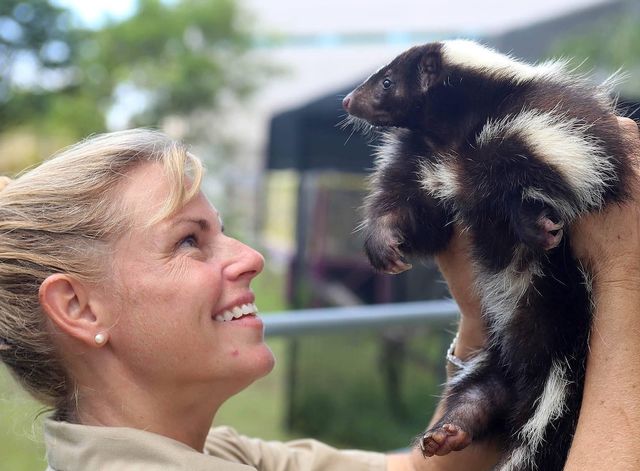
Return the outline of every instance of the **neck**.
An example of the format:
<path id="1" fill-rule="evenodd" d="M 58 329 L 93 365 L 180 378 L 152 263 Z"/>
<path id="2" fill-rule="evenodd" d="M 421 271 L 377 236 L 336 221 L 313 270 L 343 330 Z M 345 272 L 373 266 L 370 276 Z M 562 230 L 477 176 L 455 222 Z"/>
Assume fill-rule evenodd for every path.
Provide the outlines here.
<path id="1" fill-rule="evenodd" d="M 116 384 L 102 385 L 78 386 L 78 400 L 76 406 L 75 420 L 80 424 L 101 426 L 134 428 L 162 435 L 183 443 L 198 451 L 202 451 L 215 414 L 224 400 L 214 397 L 210 385 L 166 387 L 168 385 L 144 385 L 139 380 L 131 381 L 125 376 L 120 376 Z M 103 375 L 112 381 L 115 375 Z"/>

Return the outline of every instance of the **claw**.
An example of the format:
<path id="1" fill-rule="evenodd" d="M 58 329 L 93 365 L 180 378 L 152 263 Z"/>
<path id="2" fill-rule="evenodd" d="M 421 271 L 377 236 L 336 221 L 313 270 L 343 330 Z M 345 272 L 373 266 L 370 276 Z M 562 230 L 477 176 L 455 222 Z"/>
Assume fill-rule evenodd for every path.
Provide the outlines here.
<path id="1" fill-rule="evenodd" d="M 393 274 L 391 275 L 399 274 L 412 268 L 412 265 L 401 260 L 396 260 L 392 262 L 392 266 L 383 271 L 387 274 Z"/>

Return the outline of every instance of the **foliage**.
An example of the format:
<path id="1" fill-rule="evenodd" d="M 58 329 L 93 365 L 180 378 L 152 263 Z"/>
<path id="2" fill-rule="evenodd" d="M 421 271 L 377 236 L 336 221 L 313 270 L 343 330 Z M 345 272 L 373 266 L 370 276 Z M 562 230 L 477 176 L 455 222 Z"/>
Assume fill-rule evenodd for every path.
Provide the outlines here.
<path id="1" fill-rule="evenodd" d="M 559 56 L 574 57 L 584 61 L 580 66 L 581 70 L 591 71 L 596 70 L 603 74 L 607 74 L 620 70 L 632 77 L 640 76 L 640 11 L 637 7 L 629 11 L 625 16 L 604 21 L 599 26 L 587 32 L 571 36 L 555 45 L 551 52 L 551 56 Z M 629 97 L 640 97 L 640 81 L 636 80 L 628 80 L 621 84 L 622 92 Z"/>
<path id="2" fill-rule="evenodd" d="M 95 30 L 75 26 L 68 11 L 53 5 L 47 0 L 5 0 L 0 8 L 0 25 L 11 25 L 7 33 L 0 34 L 0 55 L 10 57 L 2 67 L 2 86 L 0 92 L 0 132 L 26 124 L 39 131 L 50 133 L 62 132 L 75 139 L 93 132 L 105 130 L 115 111 L 127 115 L 117 123 L 126 126 L 134 125 L 159 126 L 164 118 L 170 116 L 188 119 L 200 113 L 217 109 L 225 101 L 241 100 L 249 95 L 268 73 L 267 68 L 250 57 L 249 16 L 232 0 L 185 0 L 167 3 L 160 0 L 139 0 L 134 15 L 124 20 L 110 22 Z M 32 64 L 28 78 L 20 75 L 20 67 L 26 64 Z"/>
<path id="3" fill-rule="evenodd" d="M 4 0 L 0 5 L 0 131 L 33 120 L 40 121 L 61 100 L 54 94 L 59 91 L 70 92 L 73 87 L 61 85 L 69 82 L 69 75 L 75 59 L 81 31 L 70 28 L 70 13 L 62 8 L 52 5 L 46 0 Z"/>
<path id="4" fill-rule="evenodd" d="M 222 97 L 244 98 L 256 88 L 262 68 L 244 57 L 251 45 L 249 34 L 244 26 L 246 14 L 241 11 L 234 0 L 187 0 L 169 5 L 156 0 L 140 0 L 136 14 L 127 20 L 106 26 L 86 41 L 82 48 L 81 61 L 82 69 L 88 72 L 85 79 L 105 97 L 112 97 L 124 89 L 140 94 L 144 103 L 141 110 L 132 119 L 134 125 L 155 125 L 165 116 L 172 115 L 189 116 L 200 111 L 214 109 L 221 105 Z"/>

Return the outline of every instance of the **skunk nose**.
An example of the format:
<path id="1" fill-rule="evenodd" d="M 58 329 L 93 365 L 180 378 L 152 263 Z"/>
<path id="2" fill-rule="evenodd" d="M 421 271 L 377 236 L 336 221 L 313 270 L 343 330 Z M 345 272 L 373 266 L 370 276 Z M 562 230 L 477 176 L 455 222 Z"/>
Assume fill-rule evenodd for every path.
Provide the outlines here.
<path id="1" fill-rule="evenodd" d="M 342 104 L 343 108 L 348 112 L 349 110 L 349 106 L 351 99 L 351 94 L 349 94 L 343 99 Z"/>

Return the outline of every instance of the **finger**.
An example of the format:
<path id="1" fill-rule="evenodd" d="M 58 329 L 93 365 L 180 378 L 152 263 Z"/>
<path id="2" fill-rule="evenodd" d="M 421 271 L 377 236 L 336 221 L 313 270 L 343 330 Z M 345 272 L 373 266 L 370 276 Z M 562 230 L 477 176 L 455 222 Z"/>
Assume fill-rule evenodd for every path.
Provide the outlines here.
<path id="1" fill-rule="evenodd" d="M 618 117 L 618 123 L 621 128 L 630 136 L 636 137 L 640 136 L 640 129 L 635 121 L 629 118 L 625 117 Z"/>

